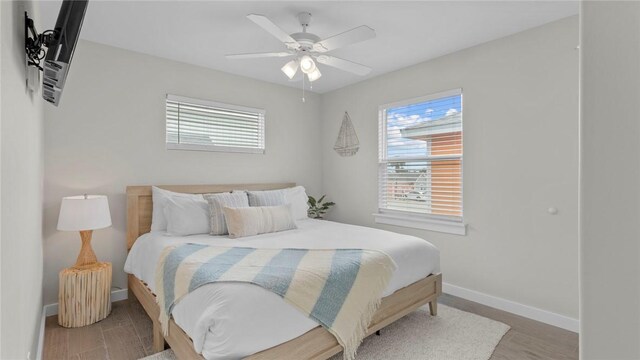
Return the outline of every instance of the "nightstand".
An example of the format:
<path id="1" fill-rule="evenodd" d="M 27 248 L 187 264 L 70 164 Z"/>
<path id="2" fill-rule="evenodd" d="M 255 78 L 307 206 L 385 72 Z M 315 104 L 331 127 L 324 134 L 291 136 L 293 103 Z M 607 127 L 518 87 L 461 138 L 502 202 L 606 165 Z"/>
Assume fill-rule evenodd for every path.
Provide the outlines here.
<path id="1" fill-rule="evenodd" d="M 74 267 L 63 269 L 59 274 L 59 291 L 58 322 L 60 326 L 67 327 L 79 327 L 89 325 L 106 318 L 111 313 L 111 299 L 110 299 L 112 276 L 112 265 L 108 262 L 97 262 L 92 264 L 78 267 Z"/>

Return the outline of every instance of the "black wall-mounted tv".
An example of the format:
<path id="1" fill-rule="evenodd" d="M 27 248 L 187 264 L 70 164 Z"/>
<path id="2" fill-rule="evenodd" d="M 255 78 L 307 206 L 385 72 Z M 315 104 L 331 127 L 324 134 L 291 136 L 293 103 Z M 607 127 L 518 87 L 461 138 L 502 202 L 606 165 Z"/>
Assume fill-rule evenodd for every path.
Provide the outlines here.
<path id="1" fill-rule="evenodd" d="M 49 44 L 43 68 L 43 88 L 42 95 L 45 100 L 57 106 L 60 100 L 79 35 L 89 0 L 63 0 L 59 14 L 55 25 L 53 38 Z"/>

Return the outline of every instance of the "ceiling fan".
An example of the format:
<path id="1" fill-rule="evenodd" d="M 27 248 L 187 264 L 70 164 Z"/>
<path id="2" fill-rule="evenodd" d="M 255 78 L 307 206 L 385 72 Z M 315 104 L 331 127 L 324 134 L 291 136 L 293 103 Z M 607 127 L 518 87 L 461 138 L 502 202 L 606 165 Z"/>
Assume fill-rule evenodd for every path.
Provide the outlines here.
<path id="1" fill-rule="evenodd" d="M 285 64 L 281 69 L 291 81 L 300 69 L 303 74 L 303 81 L 305 76 L 311 83 L 322 76 L 316 62 L 348 72 L 363 76 L 368 74 L 372 69 L 367 66 L 325 54 L 328 52 L 352 44 L 376 37 L 375 31 L 367 26 L 363 25 L 322 40 L 319 36 L 306 31 L 312 16 L 309 12 L 298 13 L 298 19 L 302 27 L 302 32 L 288 34 L 269 19 L 262 15 L 250 14 L 246 17 L 285 44 L 286 51 L 277 52 L 237 54 L 225 55 L 229 59 L 248 59 L 274 57 L 294 57 L 294 59 Z"/>

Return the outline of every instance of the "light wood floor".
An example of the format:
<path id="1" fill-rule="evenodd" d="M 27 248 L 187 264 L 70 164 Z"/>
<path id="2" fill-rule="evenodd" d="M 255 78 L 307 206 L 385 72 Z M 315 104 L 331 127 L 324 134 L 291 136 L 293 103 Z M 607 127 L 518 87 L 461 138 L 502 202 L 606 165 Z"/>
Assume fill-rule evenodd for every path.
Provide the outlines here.
<path id="1" fill-rule="evenodd" d="M 151 322 L 138 302 L 133 299 L 114 303 L 111 315 L 101 322 L 81 328 L 68 329 L 57 326 L 57 316 L 47 317 L 45 327 L 44 360 L 88 359 L 134 360 L 150 355 L 152 339 L 151 330 Z M 440 303 L 502 322 L 511 326 L 511 330 L 504 336 L 493 355 L 491 360 L 521 360 L 552 359 L 565 360 L 578 359 L 578 335 L 574 333 L 482 305 L 445 294 L 440 299 Z"/>

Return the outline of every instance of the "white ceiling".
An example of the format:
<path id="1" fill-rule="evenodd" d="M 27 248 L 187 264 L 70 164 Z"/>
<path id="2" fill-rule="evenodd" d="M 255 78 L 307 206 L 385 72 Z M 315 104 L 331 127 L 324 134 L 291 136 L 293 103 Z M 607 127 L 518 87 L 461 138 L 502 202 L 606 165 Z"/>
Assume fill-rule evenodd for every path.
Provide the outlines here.
<path id="1" fill-rule="evenodd" d="M 368 76 L 362 77 L 320 65 L 323 76 L 313 84 L 313 91 L 321 93 L 329 91 L 449 53 L 518 32 L 578 13 L 578 1 L 497 1 L 402 2 L 398 1 L 376 2 L 333 2 L 311 1 L 287 2 L 264 1 L 254 2 L 120 1 L 90 1 L 80 38 L 117 47 L 288 86 L 301 87 L 300 83 L 290 82 L 279 69 L 288 59 L 272 58 L 245 60 L 226 60 L 225 54 L 236 53 L 280 51 L 285 49 L 284 45 L 246 18 L 249 13 L 263 14 L 289 33 L 300 32 L 300 27 L 295 14 L 307 10 L 314 15 L 308 31 L 325 38 L 360 25 L 367 25 L 376 30 L 377 38 L 333 51 L 329 54 L 370 66 L 374 69 Z M 53 28 L 61 1 L 46 1 L 41 3 L 40 12 L 42 23 L 36 25 L 39 30 Z"/>

